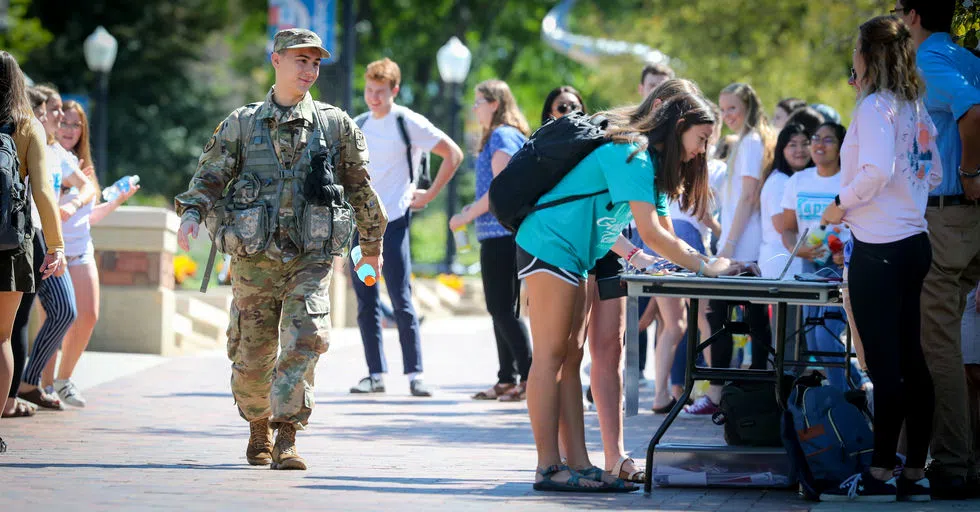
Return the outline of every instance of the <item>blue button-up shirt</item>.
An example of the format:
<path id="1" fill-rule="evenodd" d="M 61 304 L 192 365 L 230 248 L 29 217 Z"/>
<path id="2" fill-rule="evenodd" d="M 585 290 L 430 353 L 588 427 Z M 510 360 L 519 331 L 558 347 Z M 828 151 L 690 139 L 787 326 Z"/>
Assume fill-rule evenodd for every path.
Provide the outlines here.
<path id="1" fill-rule="evenodd" d="M 957 122 L 963 115 L 975 105 L 980 105 L 980 59 L 964 48 L 954 43 L 949 33 L 937 32 L 928 37 L 919 47 L 917 53 L 917 65 L 925 81 L 926 91 L 924 102 L 938 132 L 937 142 L 944 172 L 941 185 L 932 191 L 929 195 L 958 195 L 963 193 L 958 171 L 961 161 L 962 147 Z"/>

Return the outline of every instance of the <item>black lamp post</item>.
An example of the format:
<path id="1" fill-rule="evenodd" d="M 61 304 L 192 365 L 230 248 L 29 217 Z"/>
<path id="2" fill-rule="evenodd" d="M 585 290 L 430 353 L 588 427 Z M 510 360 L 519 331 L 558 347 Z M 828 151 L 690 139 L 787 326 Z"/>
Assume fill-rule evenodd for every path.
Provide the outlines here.
<path id="1" fill-rule="evenodd" d="M 457 37 L 453 36 L 437 53 L 437 64 L 441 78 L 448 86 L 451 97 L 449 136 L 458 142 L 462 142 L 459 118 L 461 107 L 461 86 L 465 81 L 471 62 L 471 53 L 468 49 Z M 458 208 L 458 183 L 455 176 L 448 184 L 446 208 L 447 220 L 455 214 Z M 456 253 L 453 233 L 447 227 L 447 236 L 445 257 L 443 264 L 446 272 L 453 272 L 456 261 Z"/>
<path id="2" fill-rule="evenodd" d="M 108 167 L 108 97 L 109 75 L 117 55 L 118 45 L 117 41 L 104 27 L 98 26 L 92 34 L 87 37 L 83 45 L 83 50 L 87 66 L 97 75 L 98 85 L 98 97 L 96 101 L 97 115 L 97 128 L 96 151 L 95 160 L 98 164 L 97 175 L 101 183 L 106 184 L 106 171 Z"/>

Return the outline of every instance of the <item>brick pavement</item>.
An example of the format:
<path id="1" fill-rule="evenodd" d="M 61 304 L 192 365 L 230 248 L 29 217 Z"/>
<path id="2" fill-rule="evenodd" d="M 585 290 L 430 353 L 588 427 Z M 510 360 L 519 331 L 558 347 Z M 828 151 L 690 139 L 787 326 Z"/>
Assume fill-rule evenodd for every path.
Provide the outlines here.
<path id="1" fill-rule="evenodd" d="M 437 396 L 426 400 L 409 397 L 407 381 L 400 374 L 400 355 L 394 330 L 385 331 L 388 358 L 396 374 L 388 376 L 386 396 L 352 396 L 346 392 L 366 371 L 356 330 L 336 331 L 333 346 L 317 367 L 318 403 L 309 429 L 298 435 L 298 447 L 312 468 L 305 472 L 278 472 L 246 465 L 243 454 L 248 425 L 237 416 L 228 387 L 229 364 L 221 352 L 181 357 L 87 389 L 88 409 L 38 413 L 34 418 L 0 421 L 0 431 L 11 449 L 0 457 L 0 511 L 81 510 L 259 510 L 275 505 L 297 510 L 480 510 L 635 509 L 727 511 L 809 510 L 812 506 L 786 491 L 710 489 L 655 489 L 652 495 L 545 495 L 531 491 L 535 453 L 524 404 L 470 401 L 469 395 L 494 381 L 496 360 L 489 321 L 485 317 L 431 321 L 423 325 L 426 380 L 439 387 Z M 627 420 L 626 445 L 640 458 L 659 419 L 647 411 Z M 719 439 L 719 430 L 706 421 L 679 421 L 667 440 Z M 595 413 L 587 413 L 588 440 L 594 463 L 603 464 Z M 889 510 L 977 509 L 977 502 L 956 504 L 892 505 Z M 650 407 L 649 389 L 640 404 Z"/>

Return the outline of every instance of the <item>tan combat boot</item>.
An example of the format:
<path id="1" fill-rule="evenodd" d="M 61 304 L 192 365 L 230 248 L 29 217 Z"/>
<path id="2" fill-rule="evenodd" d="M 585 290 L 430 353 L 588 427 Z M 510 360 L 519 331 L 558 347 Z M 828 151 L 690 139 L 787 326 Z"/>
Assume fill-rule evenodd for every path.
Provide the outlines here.
<path id="1" fill-rule="evenodd" d="M 272 462 L 271 469 L 288 470 L 306 470 L 307 468 L 305 461 L 298 453 L 295 446 L 296 428 L 294 424 L 286 423 L 279 427 L 275 445 L 272 451 Z"/>
<path id="2" fill-rule="evenodd" d="M 249 443 L 246 452 L 246 458 L 249 464 L 254 465 L 269 465 L 272 461 L 272 454 L 273 446 L 272 431 L 269 425 L 269 419 L 267 418 L 250 422 L 250 434 Z"/>

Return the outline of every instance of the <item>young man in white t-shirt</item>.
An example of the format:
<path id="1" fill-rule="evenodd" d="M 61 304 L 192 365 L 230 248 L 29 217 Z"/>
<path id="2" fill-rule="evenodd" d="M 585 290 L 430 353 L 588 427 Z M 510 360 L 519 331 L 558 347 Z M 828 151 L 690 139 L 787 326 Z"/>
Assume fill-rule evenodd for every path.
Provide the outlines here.
<path id="1" fill-rule="evenodd" d="M 412 396 L 431 397 L 431 392 L 422 379 L 422 358 L 418 318 L 412 302 L 410 247 L 410 212 L 425 207 L 451 179 L 463 159 L 463 152 L 453 140 L 424 117 L 403 106 L 393 103 L 399 91 L 401 74 L 397 64 L 387 58 L 367 65 L 364 97 L 370 111 L 355 119 L 366 138 L 370 157 L 368 168 L 372 183 L 388 214 L 388 225 L 383 239 L 382 269 L 395 317 L 402 351 L 404 373 L 409 376 Z M 351 277 L 358 301 L 358 322 L 370 374 L 350 389 L 351 393 L 379 393 L 385 391 L 383 376 L 387 369 L 382 343 L 381 307 L 379 288 L 366 286 L 351 270 Z M 442 157 L 442 163 L 432 184 L 426 189 L 417 188 L 417 181 L 421 175 L 420 164 L 430 151 Z"/>

